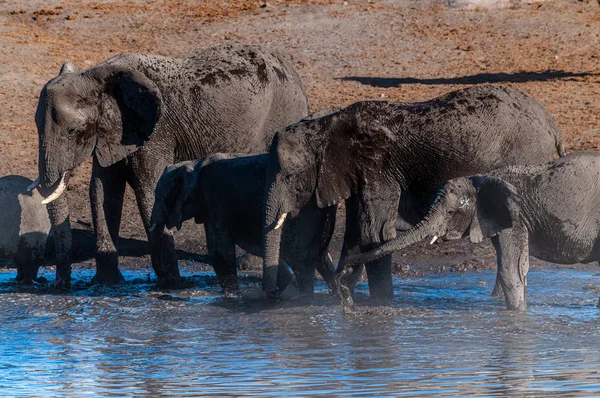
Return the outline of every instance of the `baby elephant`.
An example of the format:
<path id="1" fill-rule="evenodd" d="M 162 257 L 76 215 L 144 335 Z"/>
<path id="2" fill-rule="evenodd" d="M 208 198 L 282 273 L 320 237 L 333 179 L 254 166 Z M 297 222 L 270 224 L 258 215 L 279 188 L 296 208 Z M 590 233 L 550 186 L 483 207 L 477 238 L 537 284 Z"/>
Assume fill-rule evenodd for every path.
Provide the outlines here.
<path id="1" fill-rule="evenodd" d="M 485 237 L 491 237 L 497 254 L 498 270 L 496 291 L 503 290 L 508 308 L 522 310 L 526 309 L 526 278 L 529 267 L 529 254 L 542 260 L 563 264 L 586 263 L 600 260 L 600 152 L 578 152 L 546 164 L 535 166 L 510 166 L 494 170 L 487 175 L 479 175 L 449 180 L 437 193 L 427 215 L 418 225 L 375 250 L 349 258 L 345 265 L 357 264 L 375 259 L 432 236 L 432 244 L 439 236 L 450 240 L 469 235 L 472 242 L 480 242 Z"/>
<path id="2" fill-rule="evenodd" d="M 209 255 L 220 283 L 225 291 L 235 290 L 238 286 L 234 244 L 256 256 L 263 256 L 263 240 L 262 219 L 264 212 L 263 198 L 268 155 L 244 156 L 229 154 L 215 154 L 200 160 L 177 163 L 166 168 L 157 184 L 155 200 L 151 218 L 152 227 L 180 228 L 183 221 L 194 218 L 195 222 L 204 224 Z M 336 208 L 319 209 L 314 200 L 311 206 L 287 218 L 283 228 L 281 259 L 293 269 L 301 292 L 310 293 L 314 291 L 314 275 L 315 267 L 326 281 L 331 289 L 335 290 L 335 271 L 326 251 L 334 230 Z M 280 281 L 280 289 L 284 288 L 285 282 Z"/>
<path id="3" fill-rule="evenodd" d="M 17 267 L 17 282 L 30 283 L 37 278 L 37 273 L 44 260 L 47 239 L 51 228 L 46 206 L 41 204 L 43 199 L 36 189 L 28 193 L 28 187 L 33 183 L 27 177 L 10 175 L 0 178 L 0 257 L 13 260 Z"/>

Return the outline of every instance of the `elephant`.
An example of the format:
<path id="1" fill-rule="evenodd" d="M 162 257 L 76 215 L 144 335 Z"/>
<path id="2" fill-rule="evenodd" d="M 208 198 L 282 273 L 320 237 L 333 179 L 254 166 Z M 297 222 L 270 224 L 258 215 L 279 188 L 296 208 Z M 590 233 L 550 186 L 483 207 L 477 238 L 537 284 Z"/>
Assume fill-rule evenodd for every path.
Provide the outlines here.
<path id="1" fill-rule="evenodd" d="M 277 259 L 281 236 L 278 228 L 288 214 L 294 215 L 315 197 L 320 209 L 345 201 L 346 225 L 340 265 L 348 255 L 368 251 L 395 237 L 397 218 L 411 228 L 425 215 L 430 200 L 439 184 L 452 178 L 486 172 L 504 165 L 542 163 L 564 154 L 561 133 L 552 115 L 537 101 L 524 93 L 507 87 L 484 85 L 458 90 L 425 102 L 407 103 L 384 101 L 362 101 L 319 119 L 302 121 L 286 128 L 275 135 L 269 154 L 265 193 L 263 289 L 268 292 L 276 292 Z M 375 298 L 389 299 L 393 297 L 390 255 L 366 264 L 370 295 Z M 337 266 L 342 285 L 351 295 L 363 267 L 354 267 L 352 273 L 346 274 L 342 267 Z"/>
<path id="2" fill-rule="evenodd" d="M 39 268 L 44 262 L 47 243 L 51 228 L 50 221 L 46 208 L 41 202 L 43 196 L 36 190 L 28 191 L 28 187 L 34 182 L 26 177 L 15 175 L 9 175 L 0 178 L 0 221 L 0 257 L 13 260 L 17 267 L 17 273 L 16 280 L 22 283 L 29 284 L 38 280 L 37 276 Z"/>
<path id="3" fill-rule="evenodd" d="M 347 258 L 346 265 L 358 264 L 384 256 L 427 238 L 432 238 L 431 244 L 440 237 L 453 240 L 468 236 L 472 242 L 477 243 L 490 237 L 496 250 L 498 267 L 497 276 L 497 293 L 503 292 L 507 307 L 512 310 L 524 310 L 526 306 L 527 273 L 529 269 L 529 254 L 541 260 L 563 264 L 587 263 L 600 260 L 600 153 L 592 151 L 570 154 L 555 161 L 539 165 L 508 166 L 494 170 L 486 174 L 461 177 L 446 182 L 437 192 L 426 216 L 418 225 L 372 251 Z"/>
<path id="4" fill-rule="evenodd" d="M 197 224 L 204 224 L 209 255 L 219 281 L 225 292 L 238 290 L 235 250 L 235 244 L 255 256 L 263 256 L 262 235 L 262 219 L 264 211 L 263 197 L 267 164 L 267 154 L 248 156 L 237 154 L 218 153 L 196 161 L 185 161 L 167 167 L 157 184 L 151 220 L 153 228 L 181 228 L 182 222 L 193 218 Z M 314 200 L 294 217 L 289 217 L 283 227 L 281 259 L 278 285 L 282 291 L 288 283 L 281 278 L 287 263 L 295 273 L 299 289 L 302 294 L 310 294 L 314 292 L 315 267 L 323 277 L 332 291 L 336 291 L 335 284 L 335 269 L 327 252 L 335 224 L 336 208 L 319 209 Z"/>
<path id="5" fill-rule="evenodd" d="M 152 266 L 161 284 L 174 285 L 180 279 L 172 234 L 159 229 L 149 231 L 155 185 L 165 167 L 175 162 L 196 159 L 217 152 L 261 153 L 267 151 L 276 131 L 308 115 L 307 97 L 297 72 L 279 53 L 254 46 L 236 44 L 212 47 L 188 58 L 179 59 L 153 55 L 121 54 L 81 72 L 72 63 L 65 63 L 58 76 L 47 83 L 41 92 L 35 117 L 39 138 L 39 188 L 45 199 L 52 224 L 56 230 L 57 286 L 68 286 L 70 279 L 71 237 L 68 202 L 63 193 L 75 168 L 92 156 L 93 162 L 90 189 L 91 210 L 96 239 L 96 273 L 92 282 L 107 284 L 122 282 L 123 277 L 118 267 L 117 243 L 126 182 L 133 189 L 150 245 Z"/>

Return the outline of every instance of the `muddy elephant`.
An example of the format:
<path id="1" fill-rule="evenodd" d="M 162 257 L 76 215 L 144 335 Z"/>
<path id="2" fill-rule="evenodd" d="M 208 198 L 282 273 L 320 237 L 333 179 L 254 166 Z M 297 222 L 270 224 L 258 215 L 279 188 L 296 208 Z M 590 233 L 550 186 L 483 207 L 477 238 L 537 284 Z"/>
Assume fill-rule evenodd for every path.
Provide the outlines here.
<path id="1" fill-rule="evenodd" d="M 440 237 L 449 240 L 459 239 L 468 235 L 473 243 L 478 243 L 485 237 L 491 238 L 497 254 L 498 269 L 496 293 L 503 293 L 509 309 L 522 310 L 526 308 L 526 289 L 530 255 L 542 260 L 562 264 L 587 263 L 600 260 L 600 152 L 578 152 L 545 164 L 534 166 L 509 166 L 494 170 L 488 174 L 457 178 L 446 182 L 436 194 L 428 213 L 418 225 L 372 251 L 348 258 L 347 265 L 357 264 L 384 256 L 427 238 L 432 238 L 431 244 Z"/>
<path id="2" fill-rule="evenodd" d="M 346 227 L 341 262 L 348 255 L 368 251 L 395 237 L 397 217 L 408 226 L 413 226 L 422 218 L 437 187 L 450 178 L 484 172 L 508 164 L 532 164 L 550 161 L 558 153 L 563 154 L 561 133 L 553 117 L 539 102 L 519 91 L 499 86 L 477 86 L 453 92 L 426 102 L 416 103 L 399 103 L 384 101 L 367 101 L 356 103 L 336 113 L 295 124 L 276 134 L 270 150 L 265 191 L 266 209 L 264 221 L 265 249 L 263 288 L 267 291 L 276 291 L 277 260 L 281 235 L 277 227 L 288 214 L 295 214 L 315 197 L 319 207 L 324 208 L 345 201 L 346 209 Z M 393 296 L 390 255 L 366 264 L 371 297 L 389 298 Z M 352 273 L 344 276 L 342 284 L 352 292 L 362 269 L 357 266 Z"/>
<path id="3" fill-rule="evenodd" d="M 264 204 L 263 197 L 267 164 L 267 155 L 243 156 L 231 154 L 216 154 L 197 161 L 186 161 L 169 166 L 158 181 L 151 220 L 153 228 L 180 228 L 183 221 L 193 218 L 196 223 L 204 224 L 209 256 L 220 283 L 225 291 L 237 290 L 238 286 L 235 251 L 235 244 L 255 256 L 263 256 L 262 235 Z M 282 229 L 282 243 L 280 269 L 286 269 L 285 263 L 294 271 L 300 292 L 309 294 L 314 291 L 315 268 L 319 271 L 332 291 L 335 291 L 335 269 L 328 255 L 327 250 L 335 225 L 336 207 L 319 209 L 314 200 L 294 217 L 289 217 Z M 282 290 L 287 285 L 280 270 L 278 285 Z"/>
<path id="4" fill-rule="evenodd" d="M 278 53 L 254 46 L 238 45 L 225 45 L 211 48 L 189 58 L 178 59 L 152 55 L 122 54 L 81 72 L 68 62 L 62 66 L 59 76 L 49 81 L 41 92 L 35 118 L 39 135 L 39 186 L 45 200 L 57 238 L 57 285 L 68 285 L 70 277 L 70 261 L 71 241 L 67 199 L 62 194 L 74 169 L 92 155 L 93 159 L 90 194 L 93 223 L 96 236 L 96 273 L 92 281 L 109 284 L 124 280 L 118 268 L 117 243 L 126 182 L 132 187 L 150 244 L 152 265 L 161 283 L 177 282 L 179 275 L 172 235 L 160 229 L 149 231 L 155 184 L 165 167 L 177 161 L 196 159 L 212 153 L 227 151 L 258 153 L 267 151 L 274 132 L 305 117 L 308 112 L 307 100 L 301 81 L 292 66 Z"/>
<path id="5" fill-rule="evenodd" d="M 17 268 L 16 280 L 28 284 L 37 279 L 38 270 L 45 260 L 46 245 L 51 227 L 49 217 L 45 206 L 41 203 L 43 198 L 37 190 L 27 191 L 33 182 L 24 176 L 10 175 L 0 178 L 0 257 L 13 260 Z"/>

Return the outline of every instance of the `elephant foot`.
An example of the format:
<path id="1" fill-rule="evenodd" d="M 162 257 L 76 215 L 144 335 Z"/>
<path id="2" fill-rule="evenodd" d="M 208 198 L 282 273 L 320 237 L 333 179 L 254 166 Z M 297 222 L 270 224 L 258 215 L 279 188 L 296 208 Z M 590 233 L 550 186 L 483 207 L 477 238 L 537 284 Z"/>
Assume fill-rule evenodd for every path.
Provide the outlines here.
<path id="1" fill-rule="evenodd" d="M 266 292 L 259 286 L 254 284 L 253 284 L 244 289 L 241 294 L 243 300 L 248 301 L 259 301 L 266 300 L 267 296 Z"/>
<path id="2" fill-rule="evenodd" d="M 218 275 L 219 283 L 222 289 L 222 295 L 236 295 L 239 291 L 239 285 L 238 281 L 237 272 L 233 273 L 229 273 L 224 275 Z"/>
<path id="3" fill-rule="evenodd" d="M 300 290 L 292 284 L 290 284 L 285 288 L 277 298 L 285 301 L 296 300 L 313 295 L 313 292 L 305 292 Z"/>
<path id="4" fill-rule="evenodd" d="M 32 278 L 29 278 L 23 277 L 20 279 L 16 279 L 17 283 L 20 285 L 26 286 L 30 286 L 34 284 L 34 282 Z"/>
<path id="5" fill-rule="evenodd" d="M 71 285 L 71 272 L 72 270 L 70 261 L 56 265 L 56 279 L 54 285 L 55 289 L 64 290 L 69 289 Z"/>
<path id="6" fill-rule="evenodd" d="M 222 294 L 223 296 L 232 297 L 237 296 L 238 293 L 240 289 L 239 290 L 239 286 L 236 282 L 236 284 L 228 284 L 222 287 Z"/>
<path id="7" fill-rule="evenodd" d="M 186 284 L 184 279 L 179 276 L 175 277 L 171 276 L 161 276 L 163 277 L 158 277 L 157 286 L 159 289 L 174 290 L 178 290 L 183 289 L 189 287 L 189 284 Z"/>
<path id="8" fill-rule="evenodd" d="M 57 290 L 66 290 L 70 288 L 71 282 L 70 278 L 61 278 L 58 275 L 54 284 L 54 288 Z"/>
<path id="9" fill-rule="evenodd" d="M 500 298 L 504 298 L 505 297 L 504 292 L 500 283 L 496 283 L 493 290 L 491 294 L 492 297 Z"/>
<path id="10" fill-rule="evenodd" d="M 107 285 L 114 285 L 119 284 L 125 281 L 125 280 L 120 270 L 116 269 L 111 272 L 98 270 L 92 279 L 90 284 Z"/>

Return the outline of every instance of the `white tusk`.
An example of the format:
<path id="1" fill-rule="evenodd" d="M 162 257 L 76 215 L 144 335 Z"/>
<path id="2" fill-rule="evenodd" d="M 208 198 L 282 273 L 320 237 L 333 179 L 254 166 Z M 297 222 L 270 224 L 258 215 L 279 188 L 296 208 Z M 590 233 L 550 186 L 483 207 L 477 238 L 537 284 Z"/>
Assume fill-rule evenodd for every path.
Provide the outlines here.
<path id="1" fill-rule="evenodd" d="M 433 244 L 437 241 L 438 237 L 439 236 L 435 235 L 430 242 L 430 244 Z"/>
<path id="2" fill-rule="evenodd" d="M 333 262 L 332 258 L 329 252 L 328 251 L 326 258 L 327 264 L 330 270 L 334 272 L 336 271 L 336 267 Z"/>
<path id="3" fill-rule="evenodd" d="M 276 230 L 277 229 L 281 228 L 286 218 L 288 213 L 283 213 L 280 217 L 274 229 Z"/>
<path id="4" fill-rule="evenodd" d="M 158 224 L 154 223 L 150 226 L 149 231 L 150 232 L 151 232 L 158 226 L 156 225 Z"/>
<path id="5" fill-rule="evenodd" d="M 65 172 L 62 177 L 58 186 L 54 192 L 52 193 L 42 201 L 42 204 L 48 204 L 52 202 L 61 196 L 64 191 L 66 190 L 67 186 L 65 182 L 67 172 Z"/>
<path id="6" fill-rule="evenodd" d="M 40 183 L 40 177 L 38 176 L 35 181 L 32 182 L 27 188 L 27 192 L 30 192 L 37 187 Z"/>

